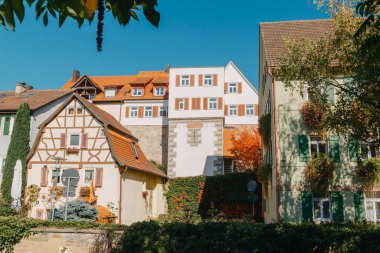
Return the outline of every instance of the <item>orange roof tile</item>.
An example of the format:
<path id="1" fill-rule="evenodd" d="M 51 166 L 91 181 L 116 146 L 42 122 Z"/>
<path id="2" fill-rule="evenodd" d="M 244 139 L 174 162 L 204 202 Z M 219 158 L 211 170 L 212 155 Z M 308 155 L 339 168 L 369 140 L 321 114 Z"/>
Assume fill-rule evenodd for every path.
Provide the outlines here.
<path id="1" fill-rule="evenodd" d="M 224 129 L 224 151 L 223 153 L 224 157 L 234 157 L 234 154 L 232 153 L 233 145 L 233 141 L 235 129 L 231 129 L 233 128 L 229 129 Z"/>

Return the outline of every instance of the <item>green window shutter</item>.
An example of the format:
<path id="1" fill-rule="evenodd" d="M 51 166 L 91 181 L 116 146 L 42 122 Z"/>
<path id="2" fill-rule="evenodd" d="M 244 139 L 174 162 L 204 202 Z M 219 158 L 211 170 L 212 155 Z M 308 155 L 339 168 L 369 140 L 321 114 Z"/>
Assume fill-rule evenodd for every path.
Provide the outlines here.
<path id="1" fill-rule="evenodd" d="M 355 221 L 360 221 L 365 220 L 365 212 L 364 199 L 364 195 L 362 191 L 359 191 L 354 193 L 354 197 L 355 215 Z"/>
<path id="2" fill-rule="evenodd" d="M 6 116 L 5 119 L 3 133 L 3 135 L 9 135 L 10 128 L 10 124 L 11 118 L 10 116 Z"/>
<path id="3" fill-rule="evenodd" d="M 343 196 L 341 192 L 337 191 L 336 191 L 332 193 L 333 211 L 333 221 L 336 222 L 343 222 L 344 220 L 344 215 L 343 200 Z"/>
<path id="4" fill-rule="evenodd" d="M 311 221 L 313 220 L 312 201 L 312 195 L 311 191 L 302 191 L 301 194 L 302 209 L 302 213 L 303 221 Z"/>
<path id="5" fill-rule="evenodd" d="M 334 95 L 334 86 L 330 85 L 328 85 L 326 90 L 327 96 L 327 102 L 331 104 L 334 104 L 335 100 Z"/>
<path id="6" fill-rule="evenodd" d="M 339 163 L 340 161 L 340 153 L 339 140 L 339 136 L 337 136 L 332 135 L 329 139 L 329 155 L 332 160 L 336 163 Z"/>
<path id="7" fill-rule="evenodd" d="M 353 86 L 353 82 L 352 84 L 353 79 L 349 77 L 345 77 L 344 79 L 343 77 L 343 82 L 348 89 L 349 87 L 349 90 L 352 90 Z M 344 93 L 344 100 L 350 102 L 352 101 L 352 99 L 350 95 L 346 93 Z"/>
<path id="8" fill-rule="evenodd" d="M 349 157 L 350 161 L 354 162 L 358 162 L 359 145 L 358 141 L 354 139 L 350 139 L 348 143 Z"/>
<path id="9" fill-rule="evenodd" d="M 300 135 L 298 136 L 299 144 L 299 158 L 301 162 L 307 162 L 309 159 L 309 143 L 308 136 L 306 135 Z"/>

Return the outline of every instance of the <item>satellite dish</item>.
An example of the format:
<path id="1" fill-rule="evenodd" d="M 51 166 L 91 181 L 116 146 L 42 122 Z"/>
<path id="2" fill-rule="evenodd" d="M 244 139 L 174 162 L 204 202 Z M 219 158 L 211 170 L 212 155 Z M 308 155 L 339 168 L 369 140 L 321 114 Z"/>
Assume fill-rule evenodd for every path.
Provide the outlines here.
<path id="1" fill-rule="evenodd" d="M 70 182 L 70 186 L 76 186 L 78 184 L 79 180 L 79 174 L 77 170 L 71 169 L 67 169 L 69 170 L 64 170 L 64 172 L 62 174 L 62 183 L 63 185 L 68 186 L 69 180 Z"/>
<path id="2" fill-rule="evenodd" d="M 253 192 L 257 189 L 257 185 L 256 181 L 252 180 L 250 180 L 247 184 L 247 189 L 249 192 Z"/>

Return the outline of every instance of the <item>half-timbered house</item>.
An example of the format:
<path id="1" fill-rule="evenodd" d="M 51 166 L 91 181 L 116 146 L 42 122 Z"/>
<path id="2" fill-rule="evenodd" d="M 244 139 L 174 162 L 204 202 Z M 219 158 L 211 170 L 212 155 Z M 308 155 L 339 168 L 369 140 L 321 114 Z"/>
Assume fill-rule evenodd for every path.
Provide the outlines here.
<path id="1" fill-rule="evenodd" d="M 58 186 L 62 186 L 62 172 L 68 169 L 74 169 L 78 171 L 80 179 L 69 199 L 80 198 L 81 188 L 88 187 L 93 183 L 95 187 L 96 205 L 102 209 L 112 206 L 112 211 L 116 216 L 118 223 L 128 224 L 157 216 L 164 212 L 163 181 L 167 176 L 147 160 L 139 145 L 138 140 L 112 116 L 77 94 L 73 94 L 64 104 L 41 125 L 39 133 L 28 157 L 27 186 L 37 185 L 41 188 L 38 200 L 33 206 L 29 213 L 29 217 L 47 219 L 51 211 L 50 190 L 53 185 L 53 178 L 57 177 Z M 64 204 L 65 199 L 62 195 L 56 202 L 57 206 Z"/>

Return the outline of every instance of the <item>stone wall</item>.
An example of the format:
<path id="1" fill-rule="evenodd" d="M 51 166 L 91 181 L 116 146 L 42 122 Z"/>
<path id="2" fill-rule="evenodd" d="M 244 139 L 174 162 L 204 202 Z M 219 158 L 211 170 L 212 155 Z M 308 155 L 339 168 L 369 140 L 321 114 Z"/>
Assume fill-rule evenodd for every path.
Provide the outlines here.
<path id="1" fill-rule="evenodd" d="M 168 147 L 168 133 L 167 135 L 168 128 L 167 126 L 153 125 L 125 125 L 126 128 L 131 131 L 133 135 L 139 139 L 139 143 L 144 153 L 149 160 L 154 160 L 158 162 L 167 167 Z"/>
<path id="2" fill-rule="evenodd" d="M 86 230 L 64 229 L 49 228 L 45 229 L 34 229 L 35 234 L 29 237 L 24 239 L 14 247 L 14 253 L 88 253 L 106 253 L 111 252 L 108 241 L 106 239 L 105 231 L 99 230 Z"/>

